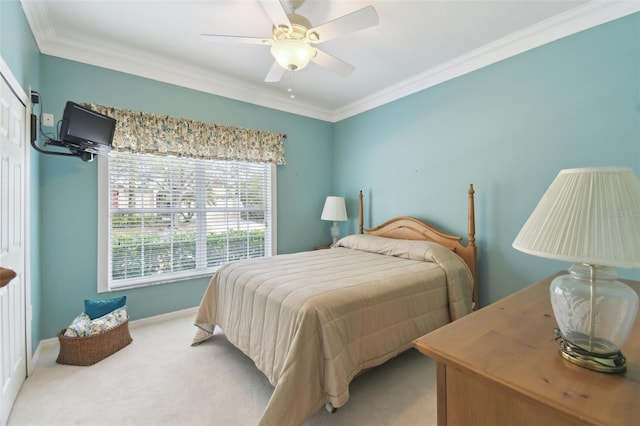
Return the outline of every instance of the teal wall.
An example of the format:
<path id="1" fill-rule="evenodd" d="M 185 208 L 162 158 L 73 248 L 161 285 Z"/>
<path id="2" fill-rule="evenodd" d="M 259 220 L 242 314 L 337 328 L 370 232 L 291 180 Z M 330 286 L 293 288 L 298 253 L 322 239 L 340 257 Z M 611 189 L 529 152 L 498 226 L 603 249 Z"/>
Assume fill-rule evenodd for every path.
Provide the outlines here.
<path id="1" fill-rule="evenodd" d="M 479 247 L 480 304 L 494 301 L 558 270 L 566 270 L 570 264 L 543 259 L 517 252 L 511 245 L 516 235 L 559 170 L 566 168 L 613 165 L 628 166 L 640 172 L 640 14 L 635 14 L 535 49 L 338 123 L 335 127 L 334 143 L 336 148 L 334 163 L 337 194 L 352 195 L 362 188 L 368 197 L 368 224 L 377 224 L 397 215 L 416 216 L 457 235 L 466 235 L 467 186 L 473 182 L 476 192 L 476 236 Z M 617 271 L 628 278 L 638 278 L 636 271 Z M 356 209 L 354 196 L 349 208 Z M 355 221 L 350 222 L 351 231 L 355 231 Z"/>
<path id="2" fill-rule="evenodd" d="M 28 93 L 29 85 L 37 85 L 39 77 L 39 51 L 34 39 L 23 11 L 19 0 L 2 0 L 0 3 L 0 52 L 4 61 L 9 65 L 14 76 L 21 85 L 25 92 Z"/>
<path id="3" fill-rule="evenodd" d="M 481 304 L 489 303 L 569 265 L 522 254 L 510 246 L 516 234 L 560 168 L 624 164 L 640 172 L 640 13 L 551 43 L 335 124 L 323 122 L 96 67 L 39 54 L 18 0 L 1 1 L 0 6 L 0 53 L 26 91 L 30 86 L 43 94 L 43 111 L 54 113 L 59 120 L 66 101 L 91 102 L 224 124 L 287 133 L 286 145 L 287 165 L 277 167 L 278 199 L 278 252 L 285 253 L 309 249 L 327 241 L 328 225 L 318 219 L 326 194 L 347 196 L 350 222 L 343 225 L 343 232 L 356 232 L 357 192 L 364 190 L 367 225 L 374 225 L 396 215 L 413 215 L 455 234 L 466 234 L 467 185 L 474 182 L 476 190 L 476 236 L 480 251 L 479 266 Z M 33 239 L 32 294 L 34 309 L 34 342 L 51 337 L 81 311 L 83 298 L 106 297 L 96 293 L 96 202 L 97 164 L 68 158 L 32 153 L 32 203 L 38 219 L 31 222 Z M 128 296 L 131 317 L 136 319 L 197 305 L 207 284 L 206 278 L 122 292 Z M 626 271 L 622 276 L 638 279 L 637 271 Z"/>
<path id="4" fill-rule="evenodd" d="M 331 163 L 332 124 L 302 117 L 122 73 L 44 55 L 41 64 L 47 75 L 42 78 L 43 111 L 54 113 L 56 121 L 60 118 L 66 101 L 87 102 L 152 113 L 164 114 L 227 125 L 286 133 L 285 148 L 287 164 L 277 167 L 278 253 L 308 250 L 326 240 L 324 225 L 320 218 L 324 196 L 332 190 Z M 105 297 L 96 292 L 97 256 L 97 162 L 86 163 L 74 158 L 45 155 L 40 159 L 41 223 L 40 242 L 43 275 L 42 298 L 47 301 L 41 305 L 42 317 L 48 319 L 41 324 L 43 337 L 52 336 L 83 310 L 83 299 Z M 119 292 L 112 295 L 127 295 L 128 312 L 133 320 L 199 305 L 209 279 L 203 278 L 156 286 Z"/>
<path id="5" fill-rule="evenodd" d="M 25 93 L 29 93 L 30 88 L 37 89 L 40 85 L 40 54 L 19 1 L 15 0 L 0 0 L 0 55 Z M 27 218 L 30 235 L 28 260 L 29 278 L 31 289 L 31 301 L 33 309 L 32 318 L 32 346 L 34 351 L 42 337 L 40 329 L 40 323 L 42 318 L 40 309 L 41 299 L 39 241 L 39 223 L 38 219 L 39 209 L 39 156 L 35 151 L 31 151 L 30 164 L 30 180 L 31 184 L 29 198 L 31 217 Z"/>

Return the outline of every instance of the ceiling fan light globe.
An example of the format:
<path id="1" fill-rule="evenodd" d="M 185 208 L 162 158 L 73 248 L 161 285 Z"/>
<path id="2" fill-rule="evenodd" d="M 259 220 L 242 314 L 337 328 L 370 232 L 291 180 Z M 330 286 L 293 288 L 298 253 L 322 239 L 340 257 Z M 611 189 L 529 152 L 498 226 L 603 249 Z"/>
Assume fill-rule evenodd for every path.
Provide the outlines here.
<path id="1" fill-rule="evenodd" d="M 315 49 L 306 42 L 301 40 L 289 39 L 275 41 L 271 48 L 271 52 L 278 63 L 284 68 L 288 70 L 299 70 L 307 66 L 310 60 L 314 57 L 316 53 Z"/>

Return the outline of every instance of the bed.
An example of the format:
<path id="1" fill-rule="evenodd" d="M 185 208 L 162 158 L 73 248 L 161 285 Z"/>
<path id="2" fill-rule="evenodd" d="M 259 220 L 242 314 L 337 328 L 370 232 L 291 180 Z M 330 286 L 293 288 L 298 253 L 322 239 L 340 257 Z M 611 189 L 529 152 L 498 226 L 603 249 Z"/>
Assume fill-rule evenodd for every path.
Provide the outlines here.
<path id="1" fill-rule="evenodd" d="M 473 189 L 471 184 L 468 193 L 468 244 L 463 246 L 461 237 L 445 234 L 412 217 L 397 217 L 371 229 L 363 229 L 362 191 L 359 198 L 359 233 L 342 238 L 332 248 L 233 262 L 221 267 L 212 278 L 201 302 L 195 321 L 197 328 L 192 344 L 197 345 L 212 337 L 216 326 L 220 328 L 230 342 L 252 359 L 275 388 L 260 421 L 260 425 L 301 425 L 323 405 L 336 408 L 343 406 L 349 398 L 349 383 L 358 373 L 381 364 L 411 347 L 414 339 L 469 313 L 477 306 L 476 259 Z"/>

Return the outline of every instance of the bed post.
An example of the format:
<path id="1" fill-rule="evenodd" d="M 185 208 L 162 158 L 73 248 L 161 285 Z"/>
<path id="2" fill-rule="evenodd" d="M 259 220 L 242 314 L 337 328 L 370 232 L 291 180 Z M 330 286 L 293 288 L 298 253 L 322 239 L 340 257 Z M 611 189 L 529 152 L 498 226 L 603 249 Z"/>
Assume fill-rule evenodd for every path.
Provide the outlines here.
<path id="1" fill-rule="evenodd" d="M 475 268 L 477 263 L 477 249 L 475 245 L 475 219 L 474 192 L 473 184 L 470 184 L 468 191 L 468 246 L 472 251 L 474 269 L 471 271 L 474 283 L 472 300 L 473 299 L 474 304 L 473 309 L 476 310 L 479 308 L 478 293 L 477 277 Z"/>
<path id="2" fill-rule="evenodd" d="M 364 234 L 363 221 L 363 195 L 362 190 L 360 190 L 359 195 L 359 234 Z"/>

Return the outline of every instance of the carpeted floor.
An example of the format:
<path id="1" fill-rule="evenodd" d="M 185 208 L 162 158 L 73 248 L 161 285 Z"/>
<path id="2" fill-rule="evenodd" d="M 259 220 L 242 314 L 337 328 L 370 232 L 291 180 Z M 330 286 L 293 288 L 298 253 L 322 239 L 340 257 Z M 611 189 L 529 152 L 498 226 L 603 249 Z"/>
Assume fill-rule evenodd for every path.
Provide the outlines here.
<path id="1" fill-rule="evenodd" d="M 189 346 L 196 329 L 192 324 L 196 311 L 189 310 L 154 321 L 131 322 L 130 327 L 133 343 L 89 368 L 55 364 L 58 351 L 57 345 L 47 345 L 43 350 L 33 375 L 27 379 L 15 403 L 7 426 L 46 425 L 72 425 L 95 426 L 99 425 L 182 426 L 255 426 L 274 389 L 267 380 L 243 354 L 226 341 L 224 335 L 218 332 L 213 339 L 195 347 Z M 350 386 L 350 401 L 331 415 L 322 408 L 305 424 L 309 426 L 367 425 L 429 426 L 436 424 L 435 363 L 415 350 L 410 350 L 384 364 L 357 377 Z"/>

